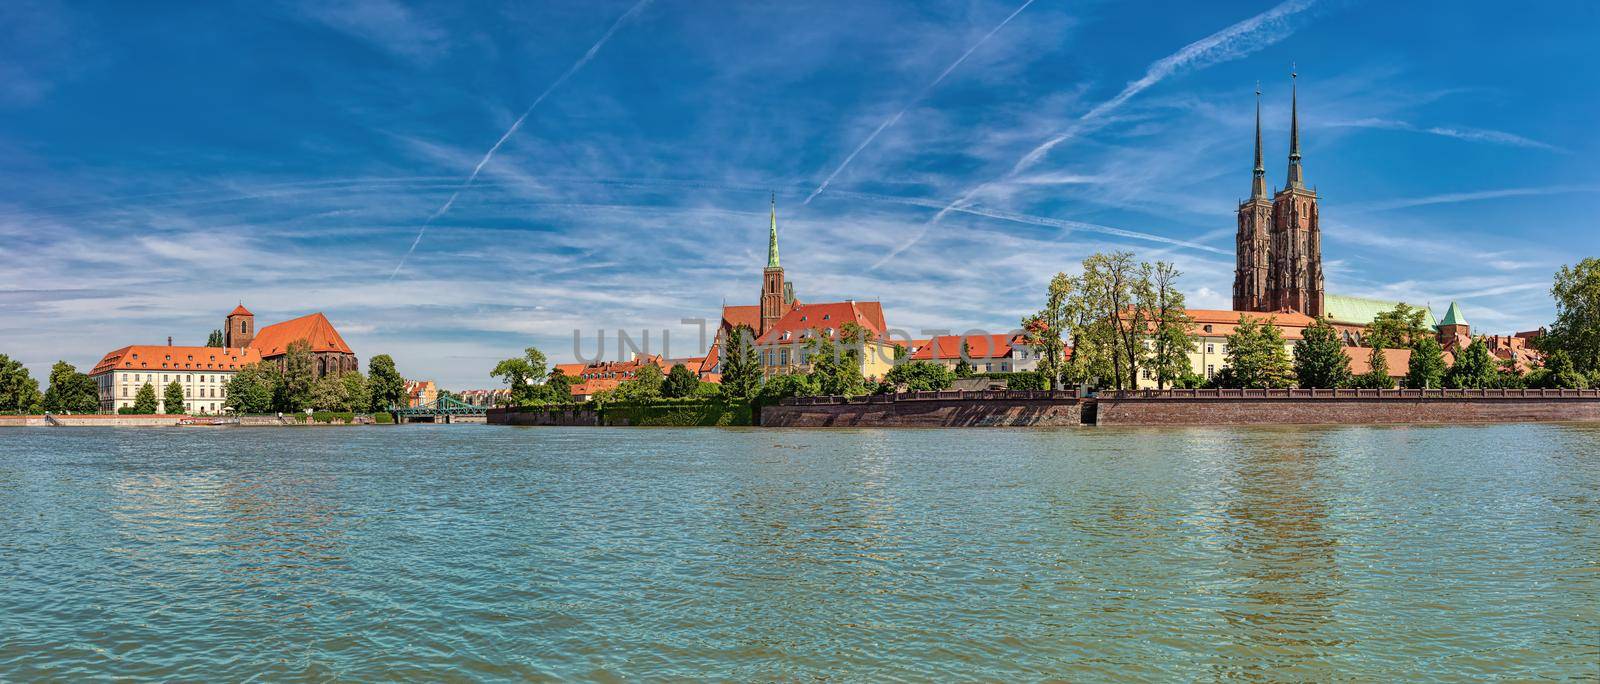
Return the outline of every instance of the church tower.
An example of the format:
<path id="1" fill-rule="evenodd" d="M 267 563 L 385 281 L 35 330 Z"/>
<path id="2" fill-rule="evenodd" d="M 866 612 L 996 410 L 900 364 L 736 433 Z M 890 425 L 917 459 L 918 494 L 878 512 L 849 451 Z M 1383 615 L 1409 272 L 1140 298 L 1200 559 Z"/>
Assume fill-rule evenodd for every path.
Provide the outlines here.
<path id="1" fill-rule="evenodd" d="M 1270 248 L 1273 220 L 1273 203 L 1267 197 L 1261 139 L 1260 94 L 1259 84 L 1256 91 L 1256 114 L 1255 149 L 1252 188 L 1250 198 L 1239 205 L 1236 241 L 1236 270 L 1233 291 L 1233 309 L 1237 311 L 1270 311 L 1268 297 L 1268 279 L 1270 264 Z"/>
<path id="2" fill-rule="evenodd" d="M 768 262 L 763 271 L 763 280 L 760 300 L 760 328 L 757 332 L 757 336 L 765 335 L 788 311 L 789 299 L 786 295 L 784 273 L 779 260 L 774 194 L 772 198 L 769 232 Z"/>
<path id="3" fill-rule="evenodd" d="M 225 319 L 224 348 L 241 348 L 249 346 L 256 333 L 253 314 L 240 303 Z"/>
<path id="4" fill-rule="evenodd" d="M 1292 95 L 1291 134 L 1287 185 L 1274 196 L 1272 203 L 1272 224 L 1267 298 L 1269 311 L 1292 310 L 1315 318 L 1323 315 L 1323 280 L 1317 193 L 1304 185 L 1298 134 L 1297 95 L 1297 73 L 1295 73 Z"/>

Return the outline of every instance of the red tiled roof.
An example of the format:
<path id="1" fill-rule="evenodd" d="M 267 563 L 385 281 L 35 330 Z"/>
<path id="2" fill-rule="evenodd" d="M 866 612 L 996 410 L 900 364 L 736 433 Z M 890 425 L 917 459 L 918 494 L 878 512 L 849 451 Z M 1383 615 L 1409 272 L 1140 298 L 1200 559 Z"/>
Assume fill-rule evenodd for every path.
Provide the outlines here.
<path id="1" fill-rule="evenodd" d="M 253 316 L 253 314 L 241 304 L 228 314 L 228 317 L 239 316 Z"/>
<path id="2" fill-rule="evenodd" d="M 259 351 L 252 348 L 236 348 L 146 345 L 132 345 L 110 352 L 91 370 L 90 375 L 97 375 L 114 370 L 155 370 L 220 371 L 233 372 L 244 366 L 262 360 Z"/>
<path id="3" fill-rule="evenodd" d="M 837 340 L 845 323 L 856 323 L 880 338 L 884 335 L 886 327 L 880 302 L 843 302 L 808 304 L 795 304 L 788 313 L 776 322 L 771 329 L 757 339 L 757 345 L 792 343 L 801 342 L 804 333 L 810 332 L 805 337 L 826 335 Z"/>
<path id="4" fill-rule="evenodd" d="M 334 327 L 322 313 L 318 312 L 261 328 L 249 346 L 259 351 L 264 358 L 271 358 L 287 353 L 288 346 L 295 341 L 304 340 L 309 343 L 312 352 L 326 352 L 353 353 Z"/>
<path id="5" fill-rule="evenodd" d="M 1396 378 L 1403 378 L 1409 374 L 1409 362 L 1412 350 L 1403 348 L 1385 348 L 1383 351 L 1389 376 Z M 1370 356 L 1372 351 L 1371 347 L 1361 347 L 1345 346 L 1341 348 L 1350 361 L 1350 368 L 1353 375 L 1362 375 L 1371 372 Z M 1446 368 L 1454 365 L 1454 355 L 1449 352 L 1444 352 L 1443 357 Z"/>
<path id="6" fill-rule="evenodd" d="M 723 306 L 722 319 L 720 326 L 723 329 L 730 329 L 742 325 L 749 327 L 753 330 L 759 330 L 761 314 L 759 305 L 739 305 L 735 306 Z"/>
<path id="7" fill-rule="evenodd" d="M 561 364 L 556 367 L 577 381 L 571 385 L 572 395 L 591 395 L 600 391 L 614 389 L 623 382 L 633 379 L 639 369 L 647 365 L 655 365 L 664 373 L 669 369 L 660 355 L 651 355 L 627 361 L 605 362 L 590 364 Z M 576 373 L 567 369 L 573 366 L 578 366 Z"/>
<path id="8" fill-rule="evenodd" d="M 967 356 L 971 359 L 1002 358 L 1011 356 L 1011 339 L 1009 335 L 982 335 L 960 336 L 950 335 L 935 337 L 929 340 L 912 342 L 916 350 L 908 358 L 913 361 L 924 360 L 955 359 L 961 358 L 963 340 L 968 346 Z"/>
<path id="9" fill-rule="evenodd" d="M 1265 320 L 1270 318 L 1286 340 L 1301 340 L 1303 330 L 1314 323 L 1314 319 L 1304 314 L 1289 311 L 1277 312 L 1245 312 L 1226 310 L 1206 310 L 1190 309 L 1186 311 L 1193 321 L 1196 333 L 1205 336 L 1225 336 L 1233 333 L 1242 315 L 1246 316 L 1253 320 Z M 1208 324 L 1212 328 L 1206 331 Z"/>

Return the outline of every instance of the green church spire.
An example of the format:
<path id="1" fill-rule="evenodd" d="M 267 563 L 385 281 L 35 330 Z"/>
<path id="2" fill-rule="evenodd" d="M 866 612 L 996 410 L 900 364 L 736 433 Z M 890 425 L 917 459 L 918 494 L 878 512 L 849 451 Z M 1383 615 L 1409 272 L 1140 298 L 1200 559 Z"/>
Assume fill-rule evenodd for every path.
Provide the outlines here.
<path id="1" fill-rule="evenodd" d="M 776 220 L 775 197 L 775 191 L 772 196 L 770 222 L 768 260 L 767 268 L 780 268 Z"/>

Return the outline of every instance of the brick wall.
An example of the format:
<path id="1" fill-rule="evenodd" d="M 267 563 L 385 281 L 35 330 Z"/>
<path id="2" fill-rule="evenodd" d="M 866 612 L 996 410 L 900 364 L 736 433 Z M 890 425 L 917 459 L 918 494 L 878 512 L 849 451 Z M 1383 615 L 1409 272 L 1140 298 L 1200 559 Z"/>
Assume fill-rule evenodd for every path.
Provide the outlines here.
<path id="1" fill-rule="evenodd" d="M 530 426 L 595 426 L 600 424 L 597 412 L 589 409 L 524 409 L 490 408 L 487 412 L 486 420 L 488 424 Z"/>
<path id="2" fill-rule="evenodd" d="M 1075 426 L 1080 424 L 1079 404 L 1072 392 L 968 392 L 953 391 L 870 396 L 847 399 L 840 397 L 810 397 L 786 401 L 780 405 L 763 407 L 761 417 L 762 425 L 772 427 L 981 427 Z"/>
<path id="3" fill-rule="evenodd" d="M 1098 424 L 1132 426 L 1187 426 L 1271 424 L 1355 424 L 1600 421 L 1600 390 L 1174 390 L 1170 391 L 1101 395 L 1098 404 Z"/>

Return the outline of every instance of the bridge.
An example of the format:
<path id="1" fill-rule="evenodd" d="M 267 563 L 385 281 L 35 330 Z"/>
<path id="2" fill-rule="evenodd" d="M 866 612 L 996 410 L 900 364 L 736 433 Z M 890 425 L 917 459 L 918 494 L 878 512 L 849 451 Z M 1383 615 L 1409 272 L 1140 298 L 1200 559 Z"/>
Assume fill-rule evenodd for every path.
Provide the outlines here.
<path id="1" fill-rule="evenodd" d="M 487 407 L 471 405 L 448 396 L 442 396 L 435 401 L 424 405 L 412 407 L 391 407 L 391 412 L 395 414 L 397 423 L 485 423 Z"/>

